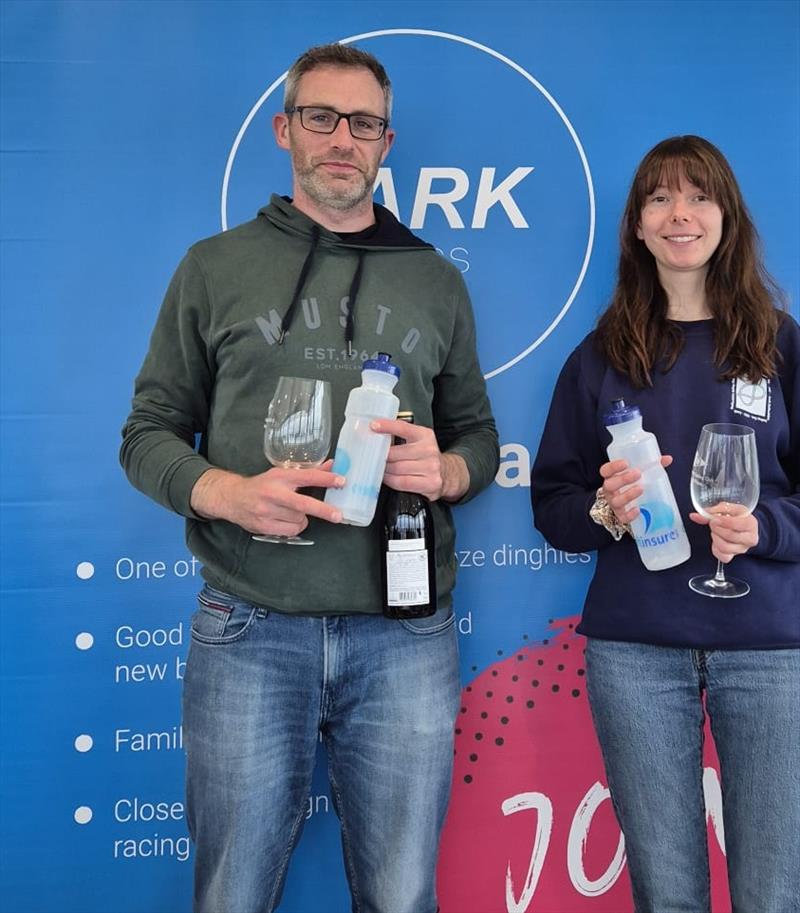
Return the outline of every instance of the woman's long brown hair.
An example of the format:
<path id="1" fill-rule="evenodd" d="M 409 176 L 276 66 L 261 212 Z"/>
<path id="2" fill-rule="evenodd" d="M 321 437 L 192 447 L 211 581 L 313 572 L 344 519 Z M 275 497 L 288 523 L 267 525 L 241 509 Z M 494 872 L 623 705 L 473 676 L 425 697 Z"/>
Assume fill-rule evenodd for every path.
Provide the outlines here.
<path id="1" fill-rule="evenodd" d="M 776 373 L 776 334 L 782 315 L 775 304 L 782 304 L 782 294 L 764 268 L 758 236 L 729 163 L 715 146 L 701 137 L 691 135 L 668 138 L 652 148 L 641 162 L 632 183 L 620 226 L 620 255 L 616 287 L 610 305 L 600 318 L 595 339 L 611 365 L 640 387 L 651 386 L 653 369 L 670 370 L 684 345 L 681 328 L 667 319 L 667 296 L 659 280 L 655 259 L 636 233 L 647 196 L 659 186 L 678 188 L 681 176 L 704 191 L 723 210 L 722 240 L 709 262 L 706 284 L 707 303 L 715 320 L 715 363 L 723 380 L 741 376 L 755 382 Z"/>

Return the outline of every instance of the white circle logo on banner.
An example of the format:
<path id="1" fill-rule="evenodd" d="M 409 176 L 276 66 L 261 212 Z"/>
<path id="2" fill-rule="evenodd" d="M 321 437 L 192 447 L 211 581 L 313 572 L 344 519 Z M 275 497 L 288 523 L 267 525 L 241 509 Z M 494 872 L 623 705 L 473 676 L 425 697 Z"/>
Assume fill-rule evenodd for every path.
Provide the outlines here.
<path id="1" fill-rule="evenodd" d="M 595 201 L 591 173 L 580 139 L 561 107 L 541 83 L 519 64 L 490 47 L 459 35 L 424 29 L 383 29 L 343 38 L 341 44 L 402 36 L 440 39 L 448 43 L 431 58 L 398 53 L 391 44 L 380 55 L 399 91 L 401 115 L 392 119 L 405 149 L 436 149 L 436 166 L 422 166 L 397 147 L 378 177 L 375 194 L 383 193 L 383 203 L 415 231 L 425 227 L 425 236 L 464 273 L 471 271 L 469 284 L 476 311 L 482 363 L 495 365 L 485 374 L 488 379 L 512 367 L 534 351 L 555 329 L 574 301 L 583 282 L 591 256 L 595 226 Z M 245 219 L 253 212 L 253 187 L 264 187 L 266 129 L 254 131 L 259 147 L 242 164 L 243 142 L 263 105 L 285 81 L 286 71 L 269 85 L 247 114 L 230 149 L 222 182 L 221 225 L 228 230 L 234 168 L 237 163 L 237 182 L 248 188 L 239 206 Z M 413 205 L 401 212 L 398 200 L 416 182 Z M 489 72 L 461 55 L 464 50 L 478 51 Z M 413 104 L 413 92 L 423 95 L 425 103 Z M 535 165 L 514 157 L 536 155 Z"/>

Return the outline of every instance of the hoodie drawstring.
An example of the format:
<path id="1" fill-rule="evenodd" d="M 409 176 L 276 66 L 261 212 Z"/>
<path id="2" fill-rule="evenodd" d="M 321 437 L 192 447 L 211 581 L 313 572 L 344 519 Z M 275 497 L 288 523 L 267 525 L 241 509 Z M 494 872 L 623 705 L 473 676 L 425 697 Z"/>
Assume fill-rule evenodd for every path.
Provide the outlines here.
<path id="1" fill-rule="evenodd" d="M 311 228 L 311 244 L 300 272 L 291 301 L 281 321 L 281 328 L 278 343 L 283 344 L 285 336 L 290 327 L 307 278 L 312 266 L 320 235 L 320 229 L 316 225 Z M 347 344 L 348 354 L 352 356 L 352 344 L 354 337 L 354 317 L 355 305 L 361 281 L 365 251 L 359 250 L 357 263 L 348 294 L 346 315 L 345 340 Z"/>
<path id="2" fill-rule="evenodd" d="M 281 329 L 278 343 L 283 344 L 285 335 L 290 326 L 304 285 L 311 268 L 318 243 L 320 235 L 320 230 L 315 224 L 311 229 L 311 242 L 310 247 L 300 272 L 296 286 L 290 304 L 281 321 Z"/>
<path id="3" fill-rule="evenodd" d="M 356 299 L 360 285 L 365 252 L 361 250 L 358 255 L 358 259 L 356 269 L 352 279 L 348 297 L 346 320 L 345 335 L 348 351 L 348 355 L 352 357 L 352 344 L 354 337 L 354 316 Z"/>

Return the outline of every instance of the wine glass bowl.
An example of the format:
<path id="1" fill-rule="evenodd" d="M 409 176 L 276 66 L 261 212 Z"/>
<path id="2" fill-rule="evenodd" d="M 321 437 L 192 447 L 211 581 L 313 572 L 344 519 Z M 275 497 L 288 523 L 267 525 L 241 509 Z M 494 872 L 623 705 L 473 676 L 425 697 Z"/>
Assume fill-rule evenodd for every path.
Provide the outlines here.
<path id="1" fill-rule="evenodd" d="M 290 379 L 293 384 L 285 384 L 270 404 L 269 412 L 264 424 L 264 454 L 273 465 L 288 468 L 310 468 L 321 464 L 329 452 L 331 435 L 330 396 L 325 394 L 324 387 L 328 383 L 323 381 L 298 382 L 302 379 L 282 378 L 279 384 Z"/>
<path id="2" fill-rule="evenodd" d="M 692 468 L 690 488 L 691 500 L 698 513 L 710 520 L 720 516 L 742 516 L 750 513 L 757 504 L 759 496 L 759 473 L 755 433 L 751 427 L 728 423 L 707 424 L 702 428 Z M 711 597 L 734 598 L 748 594 L 750 587 L 745 581 L 725 577 L 723 563 L 719 561 L 715 575 L 698 575 L 688 582 L 694 592 Z"/>
<path id="3" fill-rule="evenodd" d="M 312 468 L 321 464 L 328 455 L 331 439 L 331 392 L 329 382 L 304 378 L 281 377 L 269 406 L 264 425 L 263 444 L 264 454 L 273 466 L 297 469 Z M 274 543 L 298 545 L 312 545 L 313 541 L 297 536 L 266 535 L 253 535 L 254 540 Z"/>

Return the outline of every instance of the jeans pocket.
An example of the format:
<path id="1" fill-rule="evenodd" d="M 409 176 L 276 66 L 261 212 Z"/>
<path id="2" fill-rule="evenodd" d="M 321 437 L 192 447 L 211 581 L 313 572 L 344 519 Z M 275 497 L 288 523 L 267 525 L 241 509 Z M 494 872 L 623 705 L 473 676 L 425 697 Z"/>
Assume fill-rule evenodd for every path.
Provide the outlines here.
<path id="1" fill-rule="evenodd" d="M 414 634 L 421 635 L 431 635 L 441 633 L 453 627 L 455 620 L 455 615 L 451 606 L 449 608 L 437 610 L 433 615 L 424 618 L 410 619 L 400 619 L 400 624 L 409 631 Z"/>
<path id="2" fill-rule="evenodd" d="M 247 633 L 254 621 L 258 611 L 257 607 L 206 585 L 198 596 L 198 607 L 191 620 L 191 634 L 193 639 L 203 644 L 220 645 L 231 643 L 240 639 Z"/>

